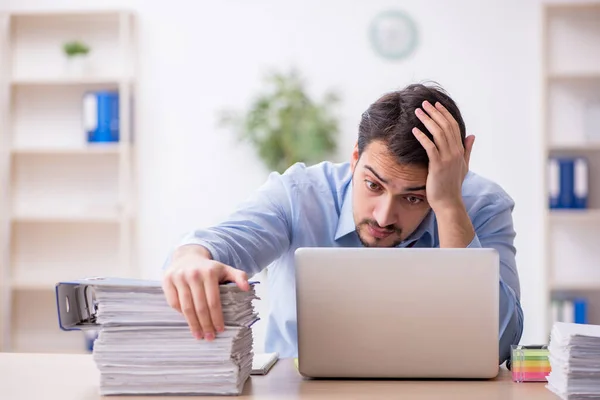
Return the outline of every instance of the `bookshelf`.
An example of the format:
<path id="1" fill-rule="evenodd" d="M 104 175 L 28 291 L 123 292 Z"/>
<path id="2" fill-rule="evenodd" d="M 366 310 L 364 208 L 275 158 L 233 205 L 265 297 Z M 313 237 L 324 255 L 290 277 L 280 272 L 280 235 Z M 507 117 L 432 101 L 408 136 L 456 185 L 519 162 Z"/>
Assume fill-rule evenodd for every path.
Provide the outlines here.
<path id="1" fill-rule="evenodd" d="M 600 325 L 600 119 L 591 116 L 600 105 L 600 1 L 586 2 L 555 2 L 542 4 L 542 43 L 543 47 L 542 70 L 543 141 L 546 162 L 555 157 L 567 158 L 584 157 L 588 164 L 587 174 L 577 174 L 587 181 L 587 206 L 583 209 L 556 209 L 550 207 L 549 199 L 554 176 L 548 166 L 545 177 L 546 187 L 545 250 L 547 293 L 547 334 L 556 318 L 552 308 L 555 301 L 583 298 L 587 304 L 587 322 Z"/>
<path id="2" fill-rule="evenodd" d="M 135 18 L 129 11 L 112 11 L 60 12 L 11 12 L 0 14 L 0 189 L 0 351 L 73 353 L 87 351 L 83 332 L 63 332 L 58 327 L 54 287 L 58 281 L 100 275 L 139 276 L 135 258 L 135 151 L 133 133 L 136 65 Z M 119 141 L 111 143 L 88 143 L 83 124 L 83 97 L 86 92 L 105 89 L 119 92 Z M 69 40 L 82 40 L 91 47 L 86 70 L 77 72 L 68 68 L 61 46 Z"/>

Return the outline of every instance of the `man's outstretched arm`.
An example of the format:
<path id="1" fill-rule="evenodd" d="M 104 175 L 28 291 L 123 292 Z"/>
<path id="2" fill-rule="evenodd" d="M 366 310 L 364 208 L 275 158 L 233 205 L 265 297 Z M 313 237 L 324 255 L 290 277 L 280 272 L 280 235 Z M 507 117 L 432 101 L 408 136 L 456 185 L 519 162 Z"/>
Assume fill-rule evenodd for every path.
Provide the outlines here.
<path id="1" fill-rule="evenodd" d="M 284 184 L 285 177 L 273 172 L 267 182 L 224 221 L 217 225 L 209 228 L 196 230 L 187 236 L 169 256 L 164 268 L 163 287 L 168 304 L 184 315 L 192 333 L 197 338 L 214 339 L 215 333 L 223 331 L 224 324 L 220 298 L 219 284 L 226 281 L 233 281 L 243 290 L 248 290 L 248 276 L 257 273 L 288 249 L 291 240 L 292 224 L 289 187 Z"/>
<path id="2" fill-rule="evenodd" d="M 172 260 L 171 256 L 194 245 L 201 246 L 206 250 L 212 259 L 252 275 L 259 272 L 287 250 L 291 240 L 292 222 L 290 197 L 288 193 L 290 189 L 285 182 L 285 177 L 277 173 L 272 173 L 267 181 L 223 221 L 216 225 L 191 232 L 183 238 L 165 264 L 165 268 L 169 266 Z"/>

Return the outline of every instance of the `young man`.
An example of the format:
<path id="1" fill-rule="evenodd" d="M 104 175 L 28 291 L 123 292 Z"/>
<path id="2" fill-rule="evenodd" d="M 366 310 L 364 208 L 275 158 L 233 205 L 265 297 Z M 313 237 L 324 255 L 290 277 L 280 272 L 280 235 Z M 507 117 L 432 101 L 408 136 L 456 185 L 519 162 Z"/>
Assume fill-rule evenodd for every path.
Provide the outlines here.
<path id="1" fill-rule="evenodd" d="M 324 162 L 314 166 L 294 165 L 283 174 L 272 173 L 265 183 L 225 221 L 213 227 L 194 231 L 171 255 L 164 275 L 163 286 L 168 304 L 184 314 L 192 332 L 199 339 L 212 340 L 223 328 L 218 283 L 232 280 L 247 291 L 247 279 L 269 265 L 269 289 L 272 299 L 265 350 L 279 352 L 282 357 L 297 356 L 297 340 L 295 293 L 294 252 L 298 247 L 323 247 L 344 246 L 469 248 L 492 247 L 498 250 L 500 257 L 500 364 L 509 357 L 511 344 L 519 343 L 523 327 L 519 279 L 515 262 L 514 233 L 512 217 L 513 201 L 499 186 L 469 171 L 469 160 L 475 136 L 465 136 L 465 125 L 455 102 L 441 89 L 435 86 L 411 85 L 402 90 L 386 94 L 371 105 L 363 115 L 359 127 L 358 140 L 349 163 L 336 164 Z"/>

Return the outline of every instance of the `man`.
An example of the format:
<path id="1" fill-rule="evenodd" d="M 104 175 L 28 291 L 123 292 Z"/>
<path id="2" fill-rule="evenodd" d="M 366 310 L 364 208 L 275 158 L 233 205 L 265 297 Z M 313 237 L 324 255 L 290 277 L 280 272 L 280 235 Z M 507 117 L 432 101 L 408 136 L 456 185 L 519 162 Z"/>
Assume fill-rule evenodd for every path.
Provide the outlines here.
<path id="1" fill-rule="evenodd" d="M 439 87 L 418 84 L 387 94 L 371 105 L 363 115 L 359 126 L 358 139 L 349 163 L 337 164 L 324 162 L 314 166 L 294 165 L 282 174 L 272 173 L 267 181 L 225 221 L 213 227 L 194 231 L 171 255 L 163 282 L 166 299 L 171 306 L 184 314 L 192 332 L 199 339 L 211 340 L 224 328 L 218 286 L 219 282 L 232 281 L 244 290 L 248 289 L 248 277 L 269 266 L 269 290 L 272 297 L 265 349 L 278 352 L 284 357 L 297 356 L 297 336 L 295 294 L 294 251 L 300 247 L 327 247 L 340 246 L 469 248 L 492 247 L 498 250 L 500 257 L 500 364 L 509 357 L 511 344 L 519 343 L 523 327 L 519 279 L 515 263 L 514 232 L 512 218 L 513 201 L 500 187 L 468 170 L 474 136 L 466 136 L 463 119 L 454 101 Z"/>

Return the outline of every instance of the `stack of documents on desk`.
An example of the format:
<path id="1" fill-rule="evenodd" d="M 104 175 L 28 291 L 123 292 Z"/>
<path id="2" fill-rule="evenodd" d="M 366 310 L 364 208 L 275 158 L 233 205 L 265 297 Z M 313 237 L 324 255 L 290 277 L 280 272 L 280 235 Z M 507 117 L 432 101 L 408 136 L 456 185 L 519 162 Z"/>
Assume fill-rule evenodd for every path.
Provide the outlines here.
<path id="1" fill-rule="evenodd" d="M 548 383 L 546 387 L 564 399 L 585 399 L 600 398 L 600 326 L 558 322 L 553 325 L 549 347 L 549 359 L 551 366 L 551 372 L 547 378 Z"/>
<path id="2" fill-rule="evenodd" d="M 235 284 L 221 285 L 221 300 L 225 323 L 225 331 L 217 334 L 213 341 L 199 340 L 193 337 L 183 315 L 169 306 L 160 287 L 99 286 L 94 289 L 98 309 L 97 321 L 102 327 L 94 345 L 93 356 L 100 373 L 100 391 L 102 395 L 127 394 L 212 394 L 231 395 L 240 394 L 252 368 L 253 354 L 252 348 L 253 344 L 251 326 L 257 318 L 252 302 L 256 298 L 254 288 L 247 292 L 241 291 Z"/>

